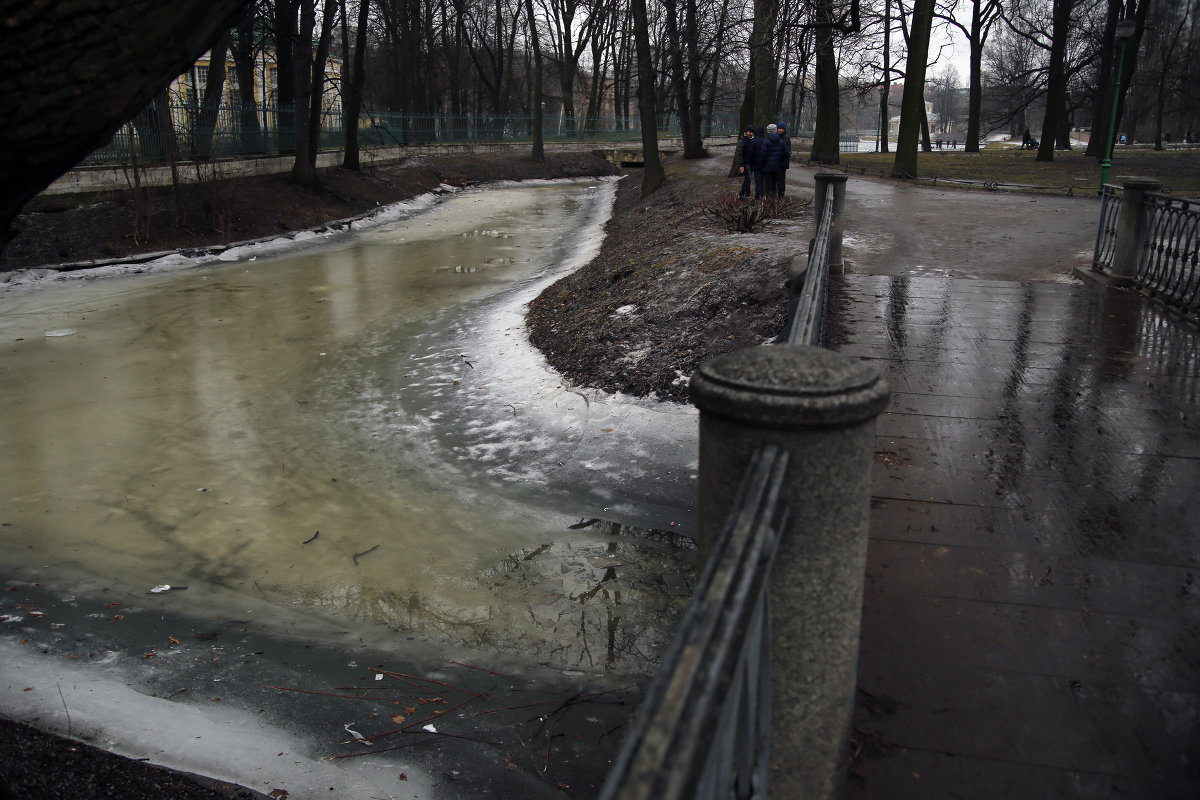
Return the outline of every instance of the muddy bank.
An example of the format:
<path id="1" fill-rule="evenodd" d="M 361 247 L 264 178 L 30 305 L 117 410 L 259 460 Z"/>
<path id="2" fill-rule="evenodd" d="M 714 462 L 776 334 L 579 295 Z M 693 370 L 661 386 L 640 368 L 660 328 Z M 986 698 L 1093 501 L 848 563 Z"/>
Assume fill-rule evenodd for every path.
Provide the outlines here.
<path id="1" fill-rule="evenodd" d="M 194 248 L 251 240 L 306 229 L 362 214 L 387 204 L 409 199 L 447 185 L 458 187 L 490 181 L 591 177 L 616 174 L 619 169 L 593 153 L 548 153 L 546 163 L 534 163 L 524 154 L 497 153 L 411 158 L 393 165 L 364 168 L 361 172 L 333 169 L 322 172 L 319 187 L 301 187 L 284 176 L 266 176 L 225 181 L 204 186 L 184 186 L 177 194 L 168 189 L 139 201 L 130 196 L 99 202 L 90 197 L 37 198 L 13 225 L 17 234 L 0 255 L 0 271 L 117 258 L 136 254 Z"/>
<path id="2" fill-rule="evenodd" d="M 723 352 L 770 342 L 782 333 L 786 320 L 785 278 L 791 259 L 807 245 L 807 229 L 811 224 L 811 196 L 797 194 L 771 219 L 754 233 L 732 233 L 703 211 L 721 196 L 736 192 L 738 182 L 727 177 L 728 162 L 723 157 L 696 161 L 668 160 L 666 184 L 647 198 L 640 197 L 640 172 L 634 172 L 620 182 L 613 212 L 599 257 L 547 289 L 530 306 L 526 321 L 530 337 L 554 368 L 576 384 L 616 392 L 686 402 L 688 380 L 700 363 Z"/>

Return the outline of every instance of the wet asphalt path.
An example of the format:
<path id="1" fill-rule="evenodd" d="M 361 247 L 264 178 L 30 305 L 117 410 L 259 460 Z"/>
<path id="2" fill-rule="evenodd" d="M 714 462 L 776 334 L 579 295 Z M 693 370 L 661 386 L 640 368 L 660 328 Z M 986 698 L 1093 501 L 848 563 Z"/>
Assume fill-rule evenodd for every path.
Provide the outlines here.
<path id="1" fill-rule="evenodd" d="M 859 274 L 956 277 L 1005 280 L 1058 280 L 1067 277 L 1075 266 L 1090 263 L 1099 211 L 1099 197 L 1009 193 L 956 189 L 850 176 L 847 186 L 847 203 L 844 216 L 846 272 Z M 788 191 L 812 193 L 814 169 L 798 168 L 789 170 Z"/>
<path id="2" fill-rule="evenodd" d="M 936 276 L 883 263 L 878 273 L 834 277 L 834 349 L 876 362 L 894 388 L 891 408 L 879 419 L 850 793 L 854 798 L 1193 797 L 1200 782 L 1200 586 L 1200 526 L 1195 488 L 1200 484 L 1200 333 L 1142 297 L 1083 282 Z M 1048 263 L 1064 253 L 1047 246 Z M 1064 240 L 1087 232 L 1064 231 Z"/>

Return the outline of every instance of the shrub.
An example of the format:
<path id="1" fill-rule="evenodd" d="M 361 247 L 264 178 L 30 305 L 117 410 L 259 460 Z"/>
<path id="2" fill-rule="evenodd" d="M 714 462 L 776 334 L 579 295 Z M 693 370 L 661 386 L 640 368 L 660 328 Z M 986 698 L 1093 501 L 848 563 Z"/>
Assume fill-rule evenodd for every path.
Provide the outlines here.
<path id="1" fill-rule="evenodd" d="M 741 198 L 736 193 L 726 192 L 714 196 L 700 206 L 706 217 L 724 225 L 730 231 L 740 233 L 753 233 L 756 228 L 772 219 L 791 219 L 799 217 L 813 203 L 809 197 L 779 196 L 766 196 L 757 202 Z"/>
<path id="2" fill-rule="evenodd" d="M 724 192 L 713 197 L 701 204 L 701 209 L 706 217 L 726 226 L 728 230 L 739 233 L 752 233 L 759 224 L 765 221 L 767 215 L 764 203 L 754 203 L 731 192 Z"/>

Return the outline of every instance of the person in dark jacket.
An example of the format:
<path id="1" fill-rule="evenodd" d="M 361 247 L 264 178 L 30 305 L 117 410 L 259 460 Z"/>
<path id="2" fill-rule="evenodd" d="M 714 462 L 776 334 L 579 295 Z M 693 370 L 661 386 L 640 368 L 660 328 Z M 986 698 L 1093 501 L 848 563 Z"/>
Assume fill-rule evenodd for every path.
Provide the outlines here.
<path id="1" fill-rule="evenodd" d="M 763 192 L 757 195 L 777 196 L 780 194 L 778 185 L 779 177 L 785 155 L 785 147 L 783 141 L 778 134 L 776 125 L 772 123 L 766 127 L 766 137 L 762 146 Z"/>
<path id="2" fill-rule="evenodd" d="M 754 196 L 755 202 L 764 195 L 763 176 L 763 167 L 766 151 L 765 129 L 761 125 L 754 128 L 754 135 L 755 145 L 747 163 L 753 174 L 755 189 Z"/>
<path id="3" fill-rule="evenodd" d="M 779 176 L 778 183 L 778 192 L 779 196 L 785 195 L 787 171 L 790 166 L 791 148 L 791 144 L 790 137 L 787 135 L 785 123 L 781 122 L 777 124 L 777 132 L 784 144 L 785 150 L 785 156 Z"/>
<path id="4" fill-rule="evenodd" d="M 738 195 L 739 199 L 750 199 L 752 190 L 751 183 L 753 170 L 751 166 L 756 148 L 760 141 L 755 137 L 754 126 L 748 125 L 737 144 L 735 157 L 739 166 L 739 170 L 743 177 L 742 184 Z"/>

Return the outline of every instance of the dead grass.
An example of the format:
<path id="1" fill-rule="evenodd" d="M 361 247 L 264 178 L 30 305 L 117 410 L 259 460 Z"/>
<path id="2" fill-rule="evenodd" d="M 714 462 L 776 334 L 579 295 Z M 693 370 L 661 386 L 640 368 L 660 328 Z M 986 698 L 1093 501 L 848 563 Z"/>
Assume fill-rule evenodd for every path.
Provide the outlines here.
<path id="1" fill-rule="evenodd" d="M 988 149 L 978 154 L 969 154 L 959 151 L 939 151 L 918 154 L 919 177 L 924 182 L 963 182 L 967 185 L 1008 190 L 1073 194 L 1098 190 L 1100 180 L 1100 165 L 1095 159 L 1085 156 L 1083 149 L 1056 152 L 1054 162 L 1036 162 L 1036 151 L 1013 149 Z M 1166 193 L 1188 196 L 1200 194 L 1200 149 L 1160 151 L 1134 149 L 1116 151 L 1108 182 L 1117 183 L 1132 176 L 1149 177 L 1162 181 Z M 848 172 L 889 176 L 895 158 L 894 153 L 842 153 L 840 167 Z"/>

